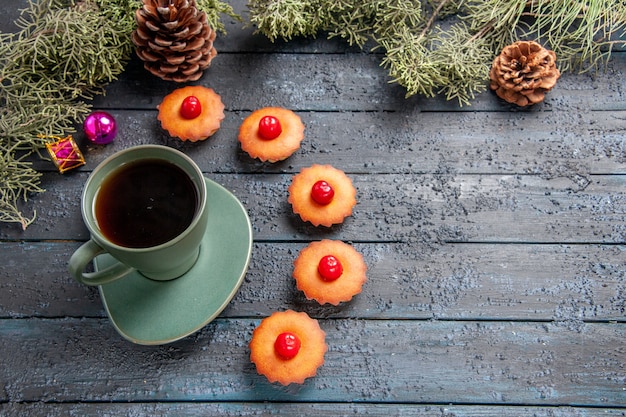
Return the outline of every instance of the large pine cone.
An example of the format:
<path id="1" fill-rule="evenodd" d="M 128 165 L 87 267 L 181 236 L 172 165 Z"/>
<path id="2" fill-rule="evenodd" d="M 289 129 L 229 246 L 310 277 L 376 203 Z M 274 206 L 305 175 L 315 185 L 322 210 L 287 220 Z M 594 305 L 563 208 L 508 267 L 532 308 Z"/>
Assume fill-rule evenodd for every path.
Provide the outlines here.
<path id="1" fill-rule="evenodd" d="M 178 82 L 194 81 L 200 78 L 204 70 L 210 66 L 211 60 L 218 54 L 212 44 L 217 34 L 208 26 L 206 14 L 197 10 L 195 0 L 143 0 L 143 6 L 136 11 L 137 28 L 132 32 L 132 40 L 136 47 L 136 53 L 144 62 L 144 67 L 153 74 L 165 80 L 172 80 Z"/>
<path id="2" fill-rule="evenodd" d="M 556 67 L 556 54 L 552 51 L 546 49 L 536 42 L 530 41 L 519 41 L 504 48 L 494 61 L 490 73 L 490 88 L 495 91 L 498 96 L 508 102 L 523 106 L 538 103 L 544 99 L 545 93 L 551 90 L 560 76 L 560 72 Z"/>

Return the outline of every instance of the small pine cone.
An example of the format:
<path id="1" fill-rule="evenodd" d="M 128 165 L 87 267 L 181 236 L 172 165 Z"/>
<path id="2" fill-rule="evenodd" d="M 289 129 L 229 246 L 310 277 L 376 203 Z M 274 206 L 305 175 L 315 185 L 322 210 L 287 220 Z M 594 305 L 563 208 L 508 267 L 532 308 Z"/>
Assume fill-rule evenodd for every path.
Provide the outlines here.
<path id="1" fill-rule="evenodd" d="M 556 67 L 556 56 L 554 52 L 546 49 L 536 42 L 530 41 L 519 41 L 505 47 L 495 59 L 490 72 L 490 88 L 495 91 L 498 96 L 508 102 L 521 106 L 525 106 L 543 101 L 545 93 L 551 90 L 560 76 L 560 72 Z"/>
<path id="2" fill-rule="evenodd" d="M 194 81 L 200 78 L 204 70 L 210 66 L 211 60 L 218 54 L 212 44 L 217 34 L 208 26 L 206 14 L 197 9 L 195 0 L 143 0 L 143 6 L 135 12 L 137 27 L 132 34 L 132 40 L 136 48 L 136 53 L 144 62 L 144 67 L 153 74 L 165 80 L 180 82 Z"/>

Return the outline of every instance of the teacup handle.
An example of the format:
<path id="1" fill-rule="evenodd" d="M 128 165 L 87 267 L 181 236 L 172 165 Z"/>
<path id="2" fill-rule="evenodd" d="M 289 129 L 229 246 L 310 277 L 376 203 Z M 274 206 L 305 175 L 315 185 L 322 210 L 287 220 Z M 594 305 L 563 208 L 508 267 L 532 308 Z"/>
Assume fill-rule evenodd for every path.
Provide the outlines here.
<path id="1" fill-rule="evenodd" d="M 72 255 L 69 261 L 69 270 L 72 276 L 79 282 L 88 285 L 96 286 L 105 284 L 114 281 L 123 277 L 136 269 L 133 268 L 118 262 L 100 271 L 87 273 L 84 271 L 88 264 L 97 256 L 107 252 L 91 239 L 78 248 Z"/>

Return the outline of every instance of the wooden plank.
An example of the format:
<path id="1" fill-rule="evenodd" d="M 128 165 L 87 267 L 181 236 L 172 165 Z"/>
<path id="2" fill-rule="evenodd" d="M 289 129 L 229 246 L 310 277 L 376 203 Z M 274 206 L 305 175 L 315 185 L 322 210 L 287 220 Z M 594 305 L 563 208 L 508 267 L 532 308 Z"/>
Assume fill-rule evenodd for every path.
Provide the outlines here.
<path id="1" fill-rule="evenodd" d="M 624 417 L 624 409 L 569 407 L 488 406 L 441 405 L 382 404 L 302 403 L 239 403 L 235 402 L 221 403 L 170 403 L 115 404 L 105 403 L 73 404 L 46 404 L 42 403 L 26 404 L 9 403 L 0 405 L 0 413 L 8 415 L 27 417 L 64 417 L 70 415 L 99 417 L 112 416 L 137 416 L 170 417 L 174 415 L 181 417 L 204 417 L 208 416 L 239 417 L 253 416 L 258 417 L 279 415 L 283 417 L 310 415 L 318 417 L 331 417 L 353 415 L 364 415 L 376 417 L 515 417 L 523 416 L 544 417 Z"/>
<path id="2" fill-rule="evenodd" d="M 73 251 L 79 247 L 81 243 L 71 242 L 34 243 L 25 242 L 13 243 L 3 242 L 0 259 L 0 317 L 11 318 L 21 318 L 30 316 L 53 317 L 72 316 L 76 317 L 93 316 L 105 316 L 97 289 L 80 285 L 71 278 L 68 271 L 68 261 Z"/>
<path id="3" fill-rule="evenodd" d="M 317 317 L 336 318 L 407 319 L 513 320 L 554 321 L 572 329 L 584 327 L 584 321 L 626 321 L 624 296 L 626 261 L 626 247 L 601 245 L 517 245 L 469 244 L 425 245 L 385 244 L 353 244 L 363 254 L 368 267 L 368 280 L 361 293 L 348 302 L 336 307 L 329 305 L 320 306 L 314 301 L 308 301 L 296 287 L 291 277 L 293 261 L 305 243 L 255 243 L 249 270 L 242 286 L 221 317 L 262 317 L 282 309 L 304 310 Z M 67 272 L 67 261 L 78 243 L 50 242 L 46 243 L 4 243 L 2 265 L 0 269 L 0 317 L 11 318 L 44 317 L 106 317 L 97 290 L 74 282 Z"/>
<path id="4" fill-rule="evenodd" d="M 287 200 L 291 174 L 261 174 L 253 176 L 213 174 L 208 176 L 233 192 L 249 211 L 255 239 L 286 241 L 327 237 L 345 240 L 389 242 L 495 242 L 542 243 L 626 243 L 626 175 L 577 176 L 548 178 L 532 175 L 457 175 L 450 173 L 421 175 L 370 175 L 350 174 L 357 191 L 357 204 L 352 214 L 343 224 L 328 228 L 316 228 L 294 215 Z M 14 224 L 0 224 L 0 239 L 40 240 L 53 239 L 85 240 L 89 237 L 80 215 L 80 194 L 88 173 L 73 173 L 65 176 L 58 174 L 45 176 L 42 184 L 47 192 L 33 196 L 28 203 L 39 209 L 38 220 L 24 232 Z"/>
<path id="5" fill-rule="evenodd" d="M 396 112 L 304 112 L 299 114 L 305 125 L 305 137 L 300 149 L 284 162 L 265 164 L 251 158 L 241 150 L 237 137 L 239 126 L 249 112 L 227 112 L 219 132 L 204 142 L 192 144 L 173 139 L 161 128 L 154 111 L 113 110 L 119 129 L 117 140 L 106 146 L 96 146 L 89 143 L 81 132 L 74 135 L 89 163 L 80 170 L 91 170 L 106 157 L 125 148 L 142 144 L 161 144 L 177 148 L 188 154 L 207 172 L 232 173 L 295 172 L 313 163 L 339 165 L 349 173 L 431 173 L 450 172 L 468 174 L 526 174 L 530 173 L 547 177 L 626 173 L 626 112 L 590 112 L 581 114 L 565 112 L 538 112 L 528 113 L 512 112 L 422 113 L 409 108 Z M 34 166 L 40 171 L 54 171 L 54 166 L 48 161 L 37 159 Z"/>
<path id="6" fill-rule="evenodd" d="M 291 279 L 292 263 L 304 245 L 272 244 L 255 244 L 252 262 L 244 284 L 224 314 L 240 316 L 265 316 L 283 308 L 303 309 L 318 317 L 333 317 L 387 319 L 437 319 L 538 320 L 556 321 L 575 328 L 587 320 L 626 320 L 623 297 L 624 280 L 623 272 L 626 268 L 626 254 L 624 247 L 547 245 L 492 245 L 458 244 L 437 246 L 381 244 L 354 244 L 355 248 L 363 254 L 368 267 L 368 280 L 361 293 L 348 302 L 336 307 L 328 305 L 320 306 L 314 301 L 307 301 Z"/>
<path id="7" fill-rule="evenodd" d="M 621 92 L 625 90 L 626 78 L 614 75 L 626 69 L 626 53 L 619 52 L 613 54 L 608 71 L 591 74 L 564 74 L 559 80 L 557 85 L 546 97 L 545 101 L 528 109 L 521 109 L 503 102 L 489 90 L 477 95 L 470 106 L 460 107 L 456 101 L 446 101 L 444 97 L 426 98 L 418 95 L 405 99 L 406 89 L 396 84 L 389 84 L 389 77 L 384 68 L 380 67 L 381 56 L 367 54 L 294 54 L 290 53 L 254 54 L 231 53 L 218 55 L 201 79 L 195 83 L 212 88 L 220 94 L 228 110 L 243 111 L 265 106 L 277 105 L 300 111 L 397 111 L 407 107 L 432 111 L 517 111 L 528 112 L 562 110 L 626 110 L 626 99 Z M 119 79 L 108 86 L 106 97 L 99 97 L 93 102 L 97 107 L 110 108 L 131 108 L 152 109 L 175 87 L 147 74 L 137 59 L 133 59 Z"/>
<path id="8" fill-rule="evenodd" d="M 147 75 L 135 57 L 124 75 L 95 104 L 114 113 L 121 128 L 117 141 L 105 147 L 88 145 L 80 133 L 76 135 L 89 161 L 82 169 L 61 176 L 48 161 L 36 161 L 49 192 L 32 197 L 27 204 L 38 210 L 39 221 L 24 233 L 12 225 L 0 225 L 0 349 L 3 365 L 0 369 L 0 415 L 322 415 L 404 415 L 482 417 L 533 415 L 544 417 L 626 416 L 625 284 L 626 256 L 626 97 L 626 52 L 616 53 L 605 74 L 565 74 L 543 104 L 523 110 L 502 103 L 490 92 L 481 93 L 469 108 L 441 98 L 404 97 L 404 88 L 389 84 L 385 69 L 380 67 L 381 54 L 369 54 L 323 38 L 272 43 L 229 18 L 227 35 L 217 37 L 218 58 L 199 84 L 214 87 L 229 108 L 221 130 L 206 142 L 191 144 L 168 138 L 156 121 L 155 105 L 176 86 Z M 198 333 L 171 345 L 152 347 L 133 346 L 115 333 L 104 313 L 96 290 L 74 282 L 67 273 L 67 259 L 87 236 L 79 214 L 80 191 L 89 172 L 110 153 L 140 143 L 160 143 L 181 149 L 197 160 L 207 174 L 233 191 L 249 209 L 255 232 L 253 258 L 244 284 L 222 316 Z M 318 376 L 300 387 L 278 387 L 267 383 L 250 364 L 247 346 L 252 330 L 262 317 L 290 307 L 319 318 L 331 348 Z M 292 262 L 306 242 L 323 238 L 348 239 L 366 256 L 369 280 L 360 295 L 336 308 L 307 301 L 290 280 Z M 331 163 L 354 176 L 360 199 L 354 214 L 343 225 L 321 230 L 306 225 L 290 212 L 285 193 L 292 174 L 313 163 Z M 239 125 L 250 110 L 265 105 L 282 105 L 298 111 L 307 125 L 307 138 L 295 156 L 273 166 L 250 160 L 235 141 Z M 18 14 L 0 8 L 0 29 L 13 28 L 5 19 Z M 246 0 L 233 0 L 236 11 L 244 12 Z"/>
<path id="9" fill-rule="evenodd" d="M 245 401 L 360 402 L 425 404 L 479 404 L 556 406 L 566 404 L 603 407 L 623 407 L 626 354 L 623 343 L 626 333 L 623 325 L 593 323 L 576 330 L 550 323 L 448 321 L 320 320 L 329 348 L 324 366 L 302 386 L 276 387 L 258 375 L 249 360 L 248 340 L 258 320 L 216 320 L 196 335 L 171 345 L 151 347 L 133 345 L 121 339 L 105 319 L 63 319 L 47 320 L 28 319 L 24 320 L 2 320 L 0 328 L 0 349 L 6 358 L 0 377 L 6 383 L 1 398 L 11 402 L 51 401 L 59 402 L 192 401 Z"/>

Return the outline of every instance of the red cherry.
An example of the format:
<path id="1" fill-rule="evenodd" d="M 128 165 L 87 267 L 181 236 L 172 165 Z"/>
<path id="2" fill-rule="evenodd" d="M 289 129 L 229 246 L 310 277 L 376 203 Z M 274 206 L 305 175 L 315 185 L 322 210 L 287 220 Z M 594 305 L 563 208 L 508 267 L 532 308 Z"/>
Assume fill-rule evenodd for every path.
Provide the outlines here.
<path id="1" fill-rule="evenodd" d="M 181 116 L 186 119 L 193 119 L 197 117 L 201 114 L 202 110 L 202 106 L 198 98 L 194 96 L 187 96 L 183 101 L 181 105 L 180 112 Z"/>
<path id="2" fill-rule="evenodd" d="M 259 122 L 258 134 L 262 138 L 267 140 L 271 140 L 277 138 L 282 132 L 282 128 L 280 122 L 276 117 L 267 115 L 263 117 Z"/>
<path id="3" fill-rule="evenodd" d="M 311 195 L 314 201 L 322 205 L 326 205 L 330 203 L 333 199 L 335 193 L 333 188 L 324 180 L 317 181 L 312 187 Z"/>
<path id="4" fill-rule="evenodd" d="M 333 281 L 337 279 L 341 276 L 343 272 L 343 268 L 341 263 L 335 256 L 331 255 L 327 255 L 322 257 L 318 265 L 318 271 L 324 281 Z"/>
<path id="5" fill-rule="evenodd" d="M 278 355 L 284 359 L 291 359 L 297 355 L 300 349 L 301 345 L 301 341 L 297 336 L 289 332 L 285 332 L 278 335 L 275 341 L 274 345 L 275 351 Z"/>

